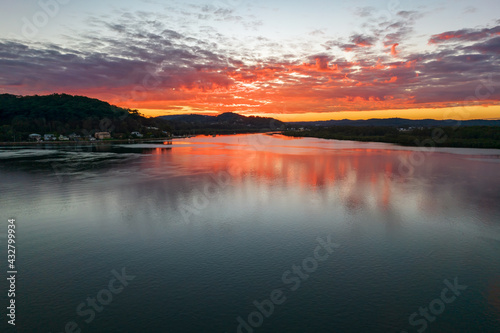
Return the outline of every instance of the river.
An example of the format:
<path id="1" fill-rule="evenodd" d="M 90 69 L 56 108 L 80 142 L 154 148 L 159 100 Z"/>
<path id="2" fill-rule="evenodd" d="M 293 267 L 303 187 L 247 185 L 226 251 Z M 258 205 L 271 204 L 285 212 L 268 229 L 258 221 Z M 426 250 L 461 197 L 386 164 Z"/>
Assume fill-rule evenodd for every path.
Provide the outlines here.
<path id="1" fill-rule="evenodd" d="M 285 137 L 279 135 L 247 134 L 211 137 L 200 136 L 157 144 L 0 147 L 0 199 L 2 248 L 7 248 L 7 220 L 14 217 L 16 226 L 16 327 L 19 332 L 271 332 L 500 332 L 500 150 L 404 147 L 388 144 Z M 0 299 L 2 308 L 8 306 L 8 284 L 4 277 Z M 1 332 L 14 331 L 4 313 Z M 7 252 L 3 250 L 2 271 L 7 273 Z"/>

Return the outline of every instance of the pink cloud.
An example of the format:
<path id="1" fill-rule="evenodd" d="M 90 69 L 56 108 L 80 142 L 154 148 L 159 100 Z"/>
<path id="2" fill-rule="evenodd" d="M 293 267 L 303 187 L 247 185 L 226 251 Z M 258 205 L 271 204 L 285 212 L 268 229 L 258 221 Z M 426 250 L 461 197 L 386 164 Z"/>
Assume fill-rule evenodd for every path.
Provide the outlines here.
<path id="1" fill-rule="evenodd" d="M 398 54 L 398 50 L 397 52 L 396 47 L 400 44 L 396 43 L 392 45 L 391 48 L 391 55 L 395 56 Z"/>

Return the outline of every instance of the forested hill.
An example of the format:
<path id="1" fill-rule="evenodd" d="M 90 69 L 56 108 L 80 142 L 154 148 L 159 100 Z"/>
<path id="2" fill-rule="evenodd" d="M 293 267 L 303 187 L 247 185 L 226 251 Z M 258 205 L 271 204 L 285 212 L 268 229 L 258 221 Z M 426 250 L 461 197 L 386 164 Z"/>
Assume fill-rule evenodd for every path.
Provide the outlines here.
<path id="1" fill-rule="evenodd" d="M 132 111 L 120 108 L 103 101 L 82 96 L 75 96 L 64 94 L 56 94 L 41 96 L 19 96 L 8 94 L 2 94 L 0 97 L 0 118 L 3 123 L 10 121 L 17 117 L 24 117 L 32 119 L 39 119 L 43 118 L 49 121 L 58 121 L 65 122 L 81 120 L 89 118 L 110 118 L 119 117 Z"/>
<path id="2" fill-rule="evenodd" d="M 0 94 L 0 141 L 11 141 L 15 136 L 17 140 L 26 139 L 30 133 L 52 133 L 58 135 L 66 135 L 73 133 L 84 135 L 102 131 L 107 131 L 113 133 L 118 137 L 125 137 L 130 133 L 134 131 L 142 132 L 144 128 L 151 127 L 158 128 L 158 132 L 151 135 L 159 134 L 162 130 L 169 131 L 170 127 L 167 121 L 155 118 L 146 118 L 140 115 L 137 110 L 124 109 L 99 100 L 81 96 L 74 96 L 66 94 L 55 94 L 43 96 L 19 96 L 8 94 Z"/>
<path id="3" fill-rule="evenodd" d="M 168 121 L 178 130 L 194 131 L 197 133 L 209 133 L 214 131 L 231 133 L 235 132 L 252 131 L 274 131 L 284 129 L 284 123 L 276 119 L 268 117 L 248 116 L 243 116 L 239 114 L 230 112 L 226 112 L 216 116 L 200 115 L 196 114 L 178 115 L 162 116 L 157 117 Z"/>
<path id="4" fill-rule="evenodd" d="M 50 134 L 67 136 L 73 133 L 87 138 L 97 132 L 109 132 L 112 138 L 130 138 L 135 136 L 131 132 L 137 132 L 146 137 L 164 137 L 167 132 L 175 135 L 190 134 L 203 134 L 256 132 L 283 129 L 285 124 L 272 118 L 258 117 L 251 116 L 247 117 L 234 113 L 224 113 L 217 116 L 188 115 L 165 116 L 153 118 L 146 118 L 139 114 L 137 110 L 124 109 L 100 100 L 81 96 L 74 96 L 66 94 L 56 94 L 41 96 L 19 96 L 8 94 L 0 94 L 0 141 L 27 141 L 30 134 Z"/>

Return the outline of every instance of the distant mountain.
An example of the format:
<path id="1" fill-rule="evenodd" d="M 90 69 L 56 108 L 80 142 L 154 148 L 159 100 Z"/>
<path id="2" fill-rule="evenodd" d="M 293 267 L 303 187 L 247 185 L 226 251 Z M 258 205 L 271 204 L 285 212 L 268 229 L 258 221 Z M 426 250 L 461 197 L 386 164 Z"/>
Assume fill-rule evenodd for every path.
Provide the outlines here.
<path id="1" fill-rule="evenodd" d="M 267 131 L 284 129 L 284 123 L 273 118 L 252 116 L 243 116 L 236 113 L 228 112 L 216 116 L 198 115 L 197 114 L 181 115 L 159 116 L 158 118 L 169 121 L 175 131 L 194 131 L 197 133 L 208 133 L 216 131 L 220 133 L 221 131 L 234 132 Z"/>
<path id="2" fill-rule="evenodd" d="M 316 121 L 308 122 L 287 122 L 287 127 L 294 126 L 379 126 L 402 127 L 444 127 L 457 125 L 457 120 L 437 120 L 431 119 L 415 120 L 399 118 L 378 119 L 361 120 L 350 120 L 346 119 L 340 120 Z M 466 120 L 460 122 L 460 126 L 500 126 L 500 120 Z"/>
<path id="3" fill-rule="evenodd" d="M 214 117 L 204 115 L 190 114 L 186 115 L 180 114 L 178 115 L 160 116 L 156 118 L 158 118 L 163 119 L 168 121 L 179 122 L 202 123 L 205 122 L 209 119 L 213 118 Z"/>

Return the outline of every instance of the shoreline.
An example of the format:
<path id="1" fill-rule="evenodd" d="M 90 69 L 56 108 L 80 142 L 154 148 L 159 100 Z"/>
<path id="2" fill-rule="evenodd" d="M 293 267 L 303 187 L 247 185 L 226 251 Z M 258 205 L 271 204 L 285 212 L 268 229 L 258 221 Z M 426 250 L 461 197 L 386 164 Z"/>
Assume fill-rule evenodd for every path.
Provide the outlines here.
<path id="1" fill-rule="evenodd" d="M 427 147 L 430 141 L 435 148 L 460 148 L 483 149 L 500 149 L 500 143 L 497 142 L 493 143 L 486 143 L 478 140 L 476 141 L 468 141 L 464 142 L 465 139 L 453 139 L 447 142 L 439 142 L 430 137 L 418 138 L 419 143 L 425 143 L 423 144 L 418 144 L 411 140 L 389 140 L 391 139 L 384 140 L 383 137 L 358 137 L 354 136 L 346 137 L 328 137 L 320 135 L 308 135 L 303 132 L 291 131 L 283 131 L 281 134 L 285 136 L 299 138 L 313 138 L 329 140 L 350 141 L 363 142 L 384 143 L 396 145 L 404 147 Z"/>
<path id="2" fill-rule="evenodd" d="M 0 142 L 0 147 L 31 146 L 66 145 L 95 145 L 118 144 L 129 144 L 152 143 L 161 143 L 175 139 L 182 139 L 192 137 L 190 136 L 172 136 L 174 137 L 139 139 L 122 139 L 102 140 L 88 141 L 90 140 L 72 141 L 51 141 L 33 142 L 29 141 L 17 142 Z M 260 132 L 260 133 L 273 135 L 278 134 L 289 137 L 298 138 L 313 138 L 329 140 L 350 141 L 365 143 L 384 143 L 404 147 L 421 147 L 413 143 L 392 141 L 388 140 L 382 140 L 379 138 L 329 138 L 320 136 L 308 135 L 303 135 L 304 132 L 281 131 L 279 132 Z M 464 144 L 463 142 L 459 143 L 455 142 L 450 144 L 443 143 L 435 144 L 435 148 L 458 148 L 481 149 L 500 149 L 500 147 L 483 147 L 473 146 L 474 142 Z M 216 134 L 219 135 L 237 135 L 243 133 L 236 133 L 234 134 Z M 203 134 L 199 134 L 202 136 L 207 136 Z M 244 133 L 248 135 L 252 133 Z"/>
<path id="3" fill-rule="evenodd" d="M 32 146 L 53 145 L 67 145 L 90 144 L 94 144 L 98 145 L 112 143 L 117 143 L 124 144 L 128 143 L 132 144 L 139 143 L 144 143 L 164 141 L 171 141 L 172 139 L 185 138 L 183 137 L 168 137 L 164 138 L 160 138 L 140 139 L 122 139 L 102 140 L 88 141 L 90 140 L 70 141 L 50 141 L 34 142 L 30 141 L 16 142 L 0 142 L 0 146 L 21 146 L 28 145 Z"/>

